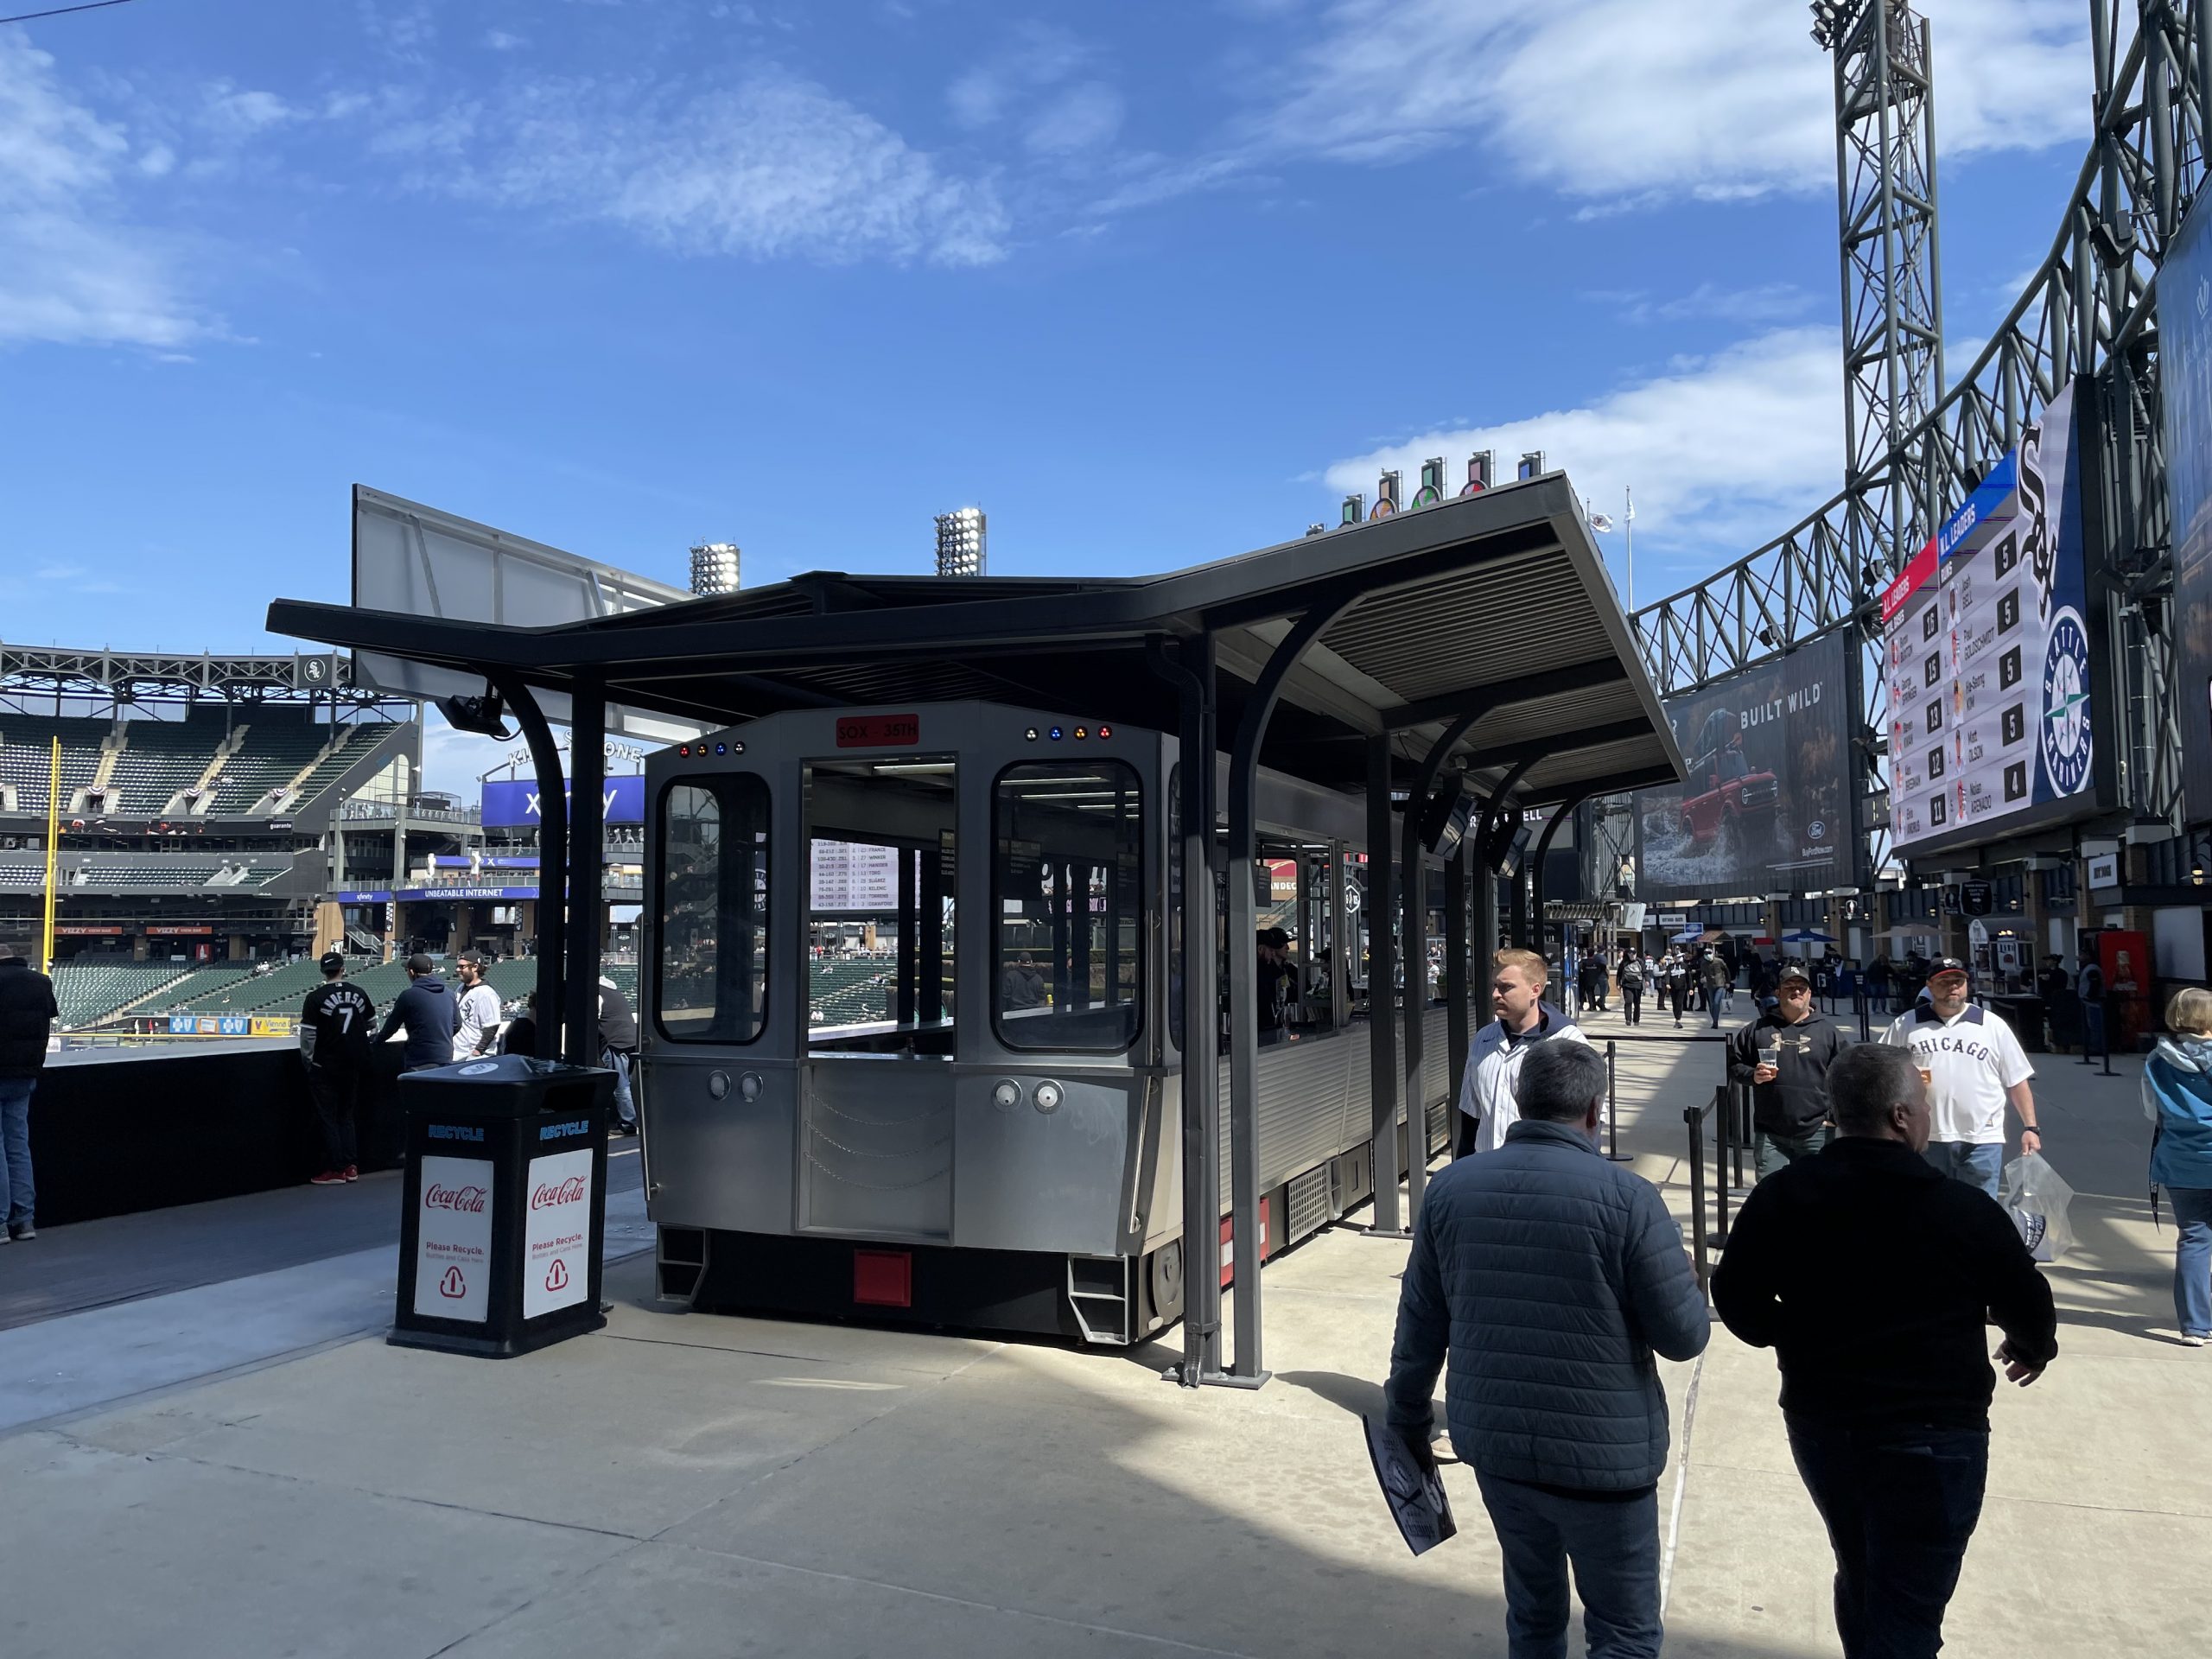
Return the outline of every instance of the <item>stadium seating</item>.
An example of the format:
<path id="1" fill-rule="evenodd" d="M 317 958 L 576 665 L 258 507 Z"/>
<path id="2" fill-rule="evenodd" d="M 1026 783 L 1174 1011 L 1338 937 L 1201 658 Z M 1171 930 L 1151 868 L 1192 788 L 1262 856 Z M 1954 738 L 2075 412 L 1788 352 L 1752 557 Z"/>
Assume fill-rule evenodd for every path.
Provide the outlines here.
<path id="1" fill-rule="evenodd" d="M 216 816 L 238 816 L 250 812 L 270 790 L 287 785 L 313 761 L 332 735 L 332 728 L 304 717 L 300 711 L 266 708 L 252 712 L 238 751 L 225 761 L 216 785 L 213 812 Z"/>
<path id="2" fill-rule="evenodd" d="M 109 783 L 113 791 L 107 810 L 128 817 L 149 817 L 162 813 L 176 793 L 194 785 L 208 767 L 226 735 L 220 709 L 195 709 L 183 721 L 137 718 L 123 722 L 124 742 Z"/>
<path id="3" fill-rule="evenodd" d="M 297 805 L 304 805 L 336 783 L 342 774 L 365 756 L 392 731 L 390 724 L 384 721 L 358 723 L 340 728 L 343 734 L 332 753 L 318 762 L 302 782 Z M 325 727 L 318 728 L 327 738 L 331 728 Z"/>
<path id="4" fill-rule="evenodd" d="M 132 1012 L 148 1014 L 164 1014 L 181 1009 L 183 1004 L 250 971 L 252 963 L 243 962 L 225 962 L 200 964 Z"/>
<path id="5" fill-rule="evenodd" d="M 126 957 L 92 955 L 57 962 L 53 976 L 62 1027 L 73 1029 L 93 1024 L 124 1005 L 159 989 L 166 983 L 181 978 L 187 972 L 181 965 L 164 961 L 134 962 Z"/>
<path id="6" fill-rule="evenodd" d="M 0 713 L 0 781 L 15 785 L 17 811 L 42 813 L 48 809 L 50 769 L 50 741 L 57 735 L 62 740 L 62 808 L 66 813 L 74 791 L 92 785 L 99 765 L 101 745 L 113 729 L 106 719 L 76 717 L 37 717 Z"/>
<path id="7" fill-rule="evenodd" d="M 302 999 L 322 977 L 316 962 L 311 959 L 286 964 L 268 974 L 257 976 L 250 972 L 231 975 L 186 1001 L 170 1003 L 173 1011 L 207 1014 L 296 1013 Z"/>
<path id="8" fill-rule="evenodd" d="M 863 959 L 855 961 L 817 960 L 810 964 L 810 999 L 812 1009 L 823 1017 L 817 1023 L 841 1025 L 888 1020 L 891 987 L 873 982 L 889 974 L 893 965 L 886 961 Z"/>

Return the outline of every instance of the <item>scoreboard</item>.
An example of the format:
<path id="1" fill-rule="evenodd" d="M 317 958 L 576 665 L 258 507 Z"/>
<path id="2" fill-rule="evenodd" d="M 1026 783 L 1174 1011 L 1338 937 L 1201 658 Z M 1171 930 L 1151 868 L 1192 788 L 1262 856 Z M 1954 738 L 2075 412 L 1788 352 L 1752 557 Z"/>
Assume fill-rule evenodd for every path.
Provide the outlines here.
<path id="1" fill-rule="evenodd" d="M 1892 841 L 1897 851 L 1981 840 L 2028 821 L 2044 822 L 2094 804 L 2092 666 L 2070 384 L 1883 594 L 1882 612 L 1888 695 Z"/>

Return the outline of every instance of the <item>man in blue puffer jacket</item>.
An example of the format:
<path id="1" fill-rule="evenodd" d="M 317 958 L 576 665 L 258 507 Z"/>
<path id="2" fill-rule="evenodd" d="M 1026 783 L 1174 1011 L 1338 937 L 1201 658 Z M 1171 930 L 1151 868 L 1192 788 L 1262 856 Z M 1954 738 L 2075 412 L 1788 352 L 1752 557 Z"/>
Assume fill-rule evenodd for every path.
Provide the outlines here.
<path id="1" fill-rule="evenodd" d="M 1668 1409 L 1654 1355 L 1685 1361 L 1704 1351 L 1710 1319 L 1675 1224 L 1654 1187 L 1599 1155 L 1596 1139 L 1608 1083 L 1604 1057 L 1587 1046 L 1546 1043 L 1528 1054 L 1516 1089 L 1520 1116 L 1497 1151 L 1456 1162 L 1431 1178 L 1404 1277 L 1388 1393 L 1389 1422 L 1423 1460 L 1429 1456 L 1434 1382 L 1448 1351 L 1447 1415 L 1453 1449 L 1474 1471 L 1502 1548 L 1511 1659 L 1564 1659 L 1569 1611 L 1568 1562 L 1584 1603 L 1589 1659 L 1644 1659 L 1661 1652 L 1656 1487 L 1669 1451 Z"/>

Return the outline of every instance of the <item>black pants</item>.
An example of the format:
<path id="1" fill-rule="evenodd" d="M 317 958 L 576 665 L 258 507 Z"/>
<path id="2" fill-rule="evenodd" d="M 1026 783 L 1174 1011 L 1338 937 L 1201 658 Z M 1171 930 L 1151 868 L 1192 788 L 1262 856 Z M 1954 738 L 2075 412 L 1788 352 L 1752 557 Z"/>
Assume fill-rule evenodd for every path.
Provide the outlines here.
<path id="1" fill-rule="evenodd" d="M 1475 1151 L 1479 1128 L 1479 1120 L 1475 1116 L 1455 1107 L 1452 1115 L 1455 1120 L 1452 1154 L 1455 1160 L 1470 1154 Z"/>
<path id="2" fill-rule="evenodd" d="M 1631 1025 L 1640 1024 L 1640 1013 L 1643 993 L 1642 987 L 1624 987 L 1622 990 L 1625 1023 Z"/>
<path id="3" fill-rule="evenodd" d="M 1834 1614 L 1846 1659 L 1924 1659 L 1939 1652 L 1942 1616 L 1956 1584 L 1983 1500 L 1988 1456 L 1987 1431 L 1909 1426 L 1854 1427 L 1790 1414 L 1786 1419 L 1793 1458 L 1830 1535 L 1835 1558 Z"/>
<path id="4" fill-rule="evenodd" d="M 326 1169 L 340 1172 L 358 1164 L 355 1118 L 358 1088 L 358 1074 L 350 1071 L 312 1065 L 308 1070 L 309 1090 L 326 1147 Z"/>

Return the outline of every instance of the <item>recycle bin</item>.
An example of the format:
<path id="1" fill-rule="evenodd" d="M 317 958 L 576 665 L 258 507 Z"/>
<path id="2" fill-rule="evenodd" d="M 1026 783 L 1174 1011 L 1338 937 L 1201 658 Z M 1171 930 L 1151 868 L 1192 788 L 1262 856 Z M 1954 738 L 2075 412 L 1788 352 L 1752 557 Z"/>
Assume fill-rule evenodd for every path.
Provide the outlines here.
<path id="1" fill-rule="evenodd" d="M 522 1354 L 605 1325 L 600 1308 L 607 1166 L 606 1129 L 614 1078 L 609 1071 L 506 1054 L 404 1074 L 398 1090 L 404 1118 L 404 1201 L 392 1344 L 499 1357 Z"/>

